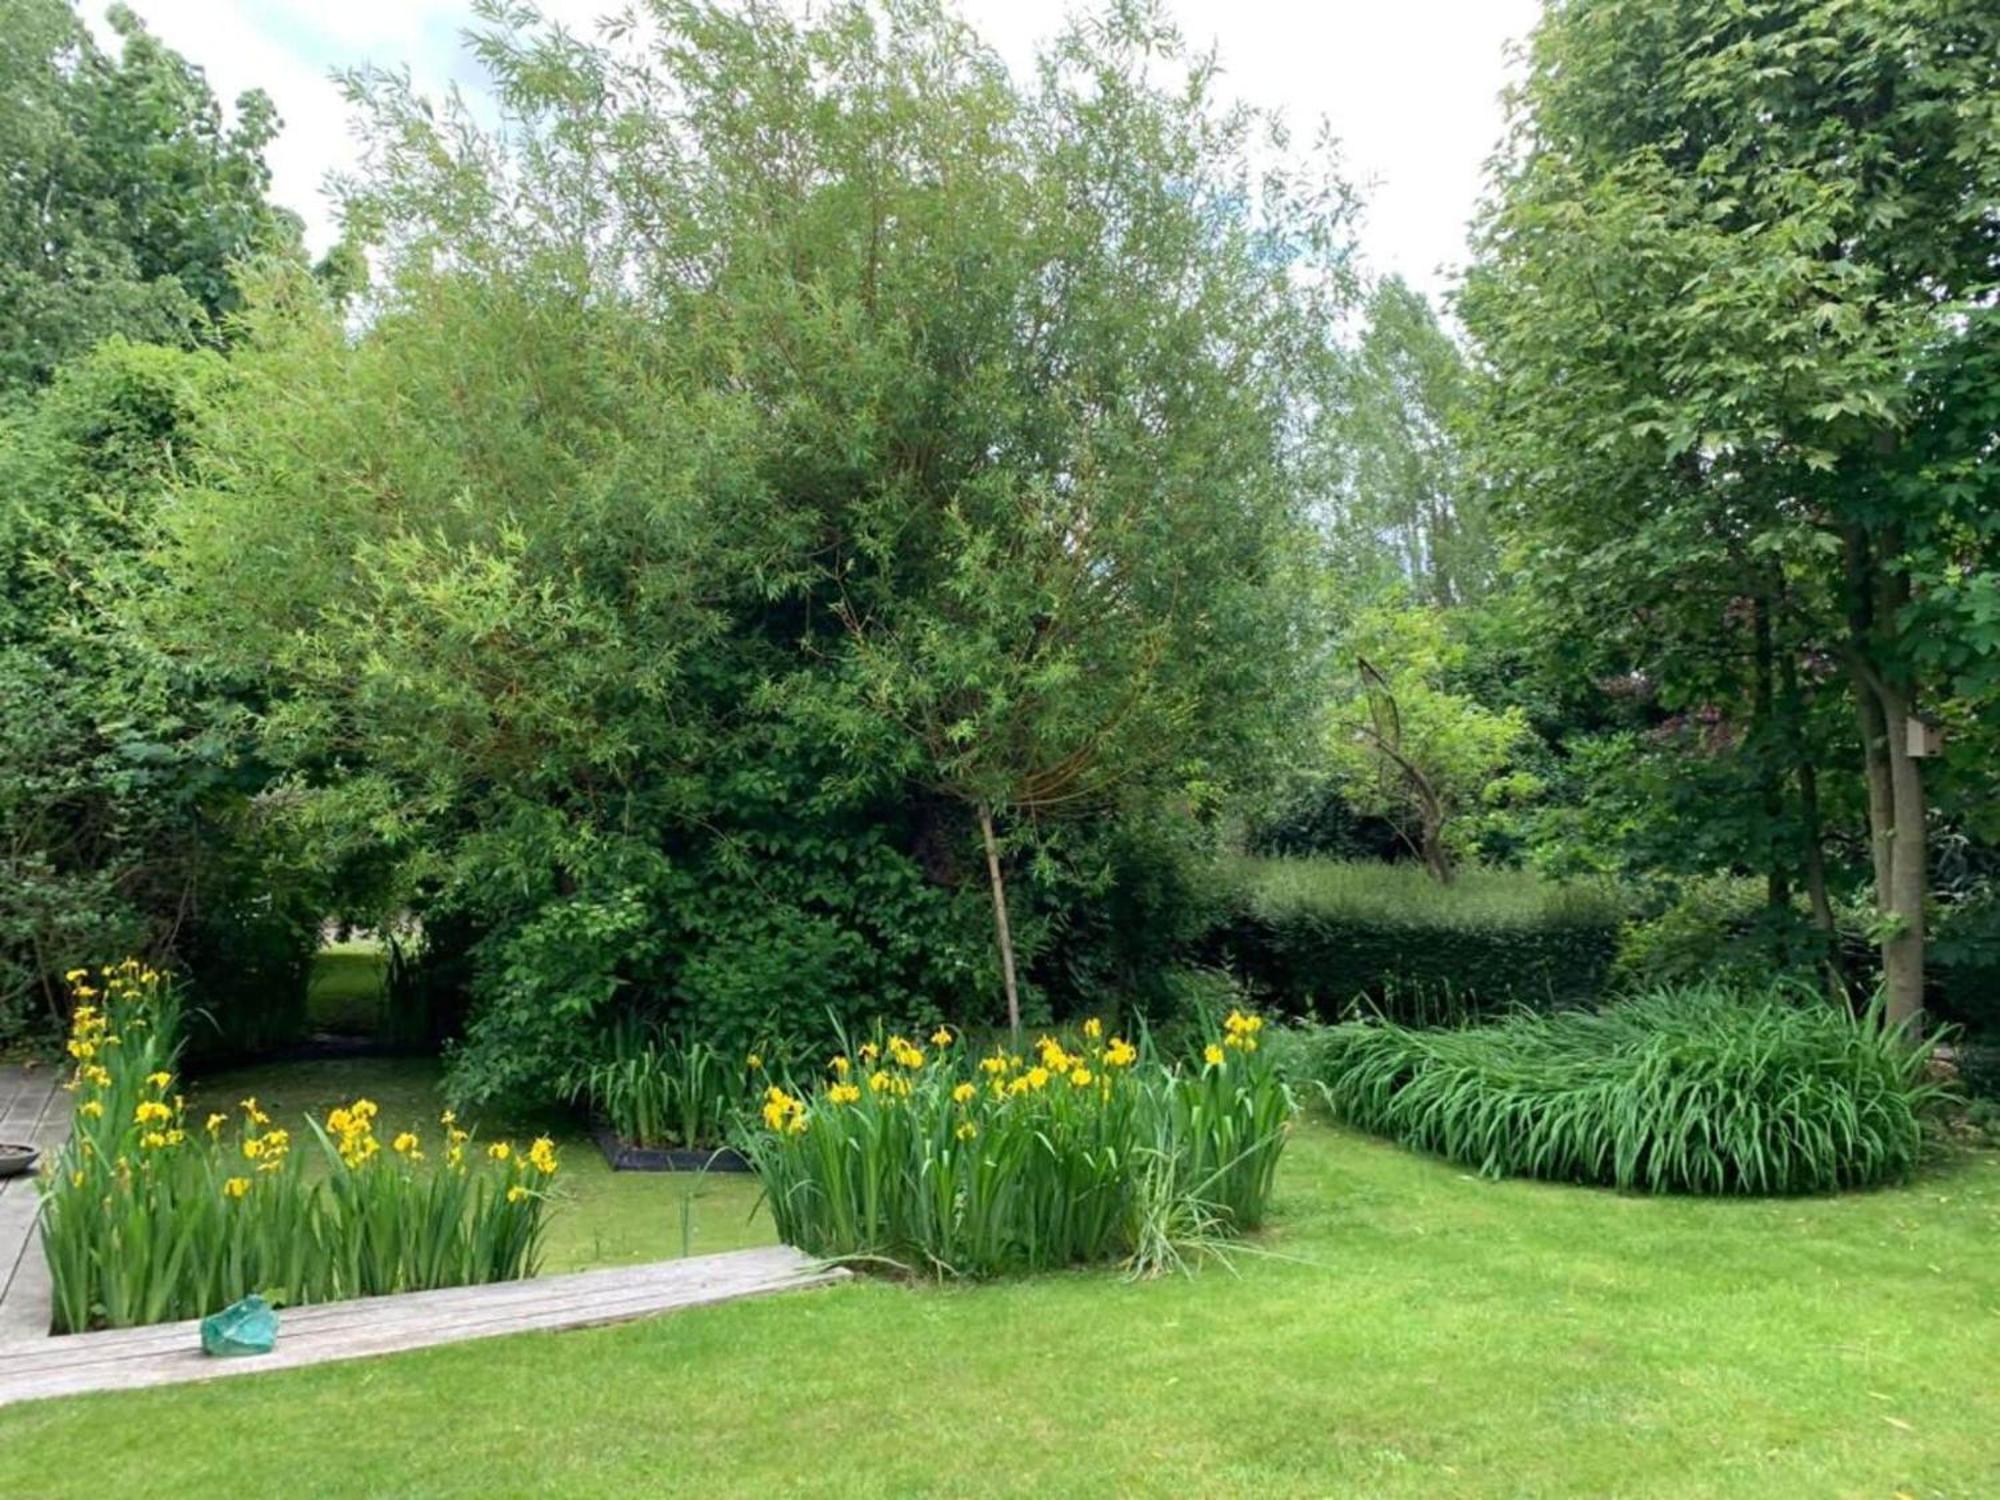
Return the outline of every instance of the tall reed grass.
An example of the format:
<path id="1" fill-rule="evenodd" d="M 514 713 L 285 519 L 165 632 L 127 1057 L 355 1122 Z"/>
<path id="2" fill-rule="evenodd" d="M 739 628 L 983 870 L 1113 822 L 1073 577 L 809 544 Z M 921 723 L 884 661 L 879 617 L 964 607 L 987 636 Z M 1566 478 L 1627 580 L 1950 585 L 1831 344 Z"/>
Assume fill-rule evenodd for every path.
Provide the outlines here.
<path id="1" fill-rule="evenodd" d="M 1467 867 L 1447 887 L 1416 866 L 1309 859 L 1244 859 L 1222 866 L 1228 908 L 1210 943 L 1276 1007 L 1294 1014 L 1335 1020 L 1359 997 L 1378 1011 L 1411 1025 L 1504 1011 L 1515 1006 L 1555 1006 L 1600 994 L 1628 911 L 1627 895 L 1606 883 L 1553 883 L 1529 872 Z"/>
<path id="2" fill-rule="evenodd" d="M 1710 1194 L 1798 1194 L 1859 1187 L 1907 1178 L 1922 1155 L 1924 1115 L 1940 1094 L 1925 1078 L 1926 1041 L 1883 1025 L 1878 1006 L 1858 1017 L 1817 997 L 1781 989 L 1745 993 L 1714 984 L 1654 991 L 1598 1011 L 1516 1015 L 1496 1023 L 1440 1032 L 1370 1021 L 1331 1028 L 1318 1038 L 1315 1069 L 1334 1113 L 1348 1122 L 1495 1176 L 1521 1176 L 1642 1190 Z"/>
<path id="3" fill-rule="evenodd" d="M 1370 921 L 1394 928 L 1509 928 L 1530 931 L 1588 923 L 1616 923 L 1624 917 L 1628 898 L 1607 881 L 1559 882 L 1528 871 L 1469 866 L 1459 870 L 1450 885 L 1441 885 L 1418 864 L 1307 858 L 1234 857 L 1223 863 L 1226 882 L 1244 892 L 1259 912 L 1272 916 L 1331 914 L 1350 921 Z"/>
<path id="4" fill-rule="evenodd" d="M 737 1118 L 753 1108 L 757 1090 L 774 1077 L 784 1078 L 791 1048 L 777 1039 L 742 1054 L 727 1054 L 701 1038 L 635 1022 L 613 1031 L 608 1056 L 570 1075 L 565 1084 L 571 1099 L 588 1103 L 622 1141 L 635 1146 L 704 1149 L 726 1145 Z"/>

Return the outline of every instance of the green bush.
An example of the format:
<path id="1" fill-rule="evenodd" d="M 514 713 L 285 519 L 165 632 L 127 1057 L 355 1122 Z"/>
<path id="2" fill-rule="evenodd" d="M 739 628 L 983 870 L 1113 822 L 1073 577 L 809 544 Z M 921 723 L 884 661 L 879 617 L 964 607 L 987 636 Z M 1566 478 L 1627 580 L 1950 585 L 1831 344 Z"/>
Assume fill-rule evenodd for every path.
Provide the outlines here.
<path id="1" fill-rule="evenodd" d="M 195 898 L 213 848 L 208 814 L 223 793 L 216 752 L 229 741 L 225 706 L 211 688 L 161 657 L 131 626 L 126 606 L 152 586 L 143 554 L 157 497 L 223 373 L 217 358 L 112 342 L 73 365 L 33 403 L 0 416 L 0 814 L 0 1036 L 19 1030 L 59 1028 L 66 1006 L 61 975 L 70 968 L 136 951 L 160 958 L 208 902 Z"/>
<path id="2" fill-rule="evenodd" d="M 1241 997 L 1186 965 L 1225 916 L 1231 887 L 1228 867 L 1218 863 L 1215 831 L 1185 809 L 1128 809 L 1102 830 L 1061 822 L 1041 831 L 1041 847 L 1027 861 L 1013 889 L 1017 903 L 1042 924 L 1039 959 L 1029 974 L 1054 1015 L 1089 1015 L 1110 994 L 1155 1028 L 1187 1022 L 1209 1005 L 1219 1014 Z"/>
<path id="3" fill-rule="evenodd" d="M 1398 1019 L 1423 1023 L 1511 1005 L 1555 1005 L 1587 1001 L 1600 994 L 1616 952 L 1624 907 L 1610 887 L 1556 883 L 1526 872 L 1465 868 L 1449 886 L 1439 885 L 1416 866 L 1297 859 L 1246 859 L 1234 862 L 1230 914 L 1214 939 L 1221 961 L 1293 1014 L 1327 1016 L 1348 1013 L 1358 1002 Z"/>
<path id="4" fill-rule="evenodd" d="M 1762 882 L 1745 876 L 1715 875 L 1688 879 L 1677 884 L 1656 908 L 1634 916 L 1621 932 L 1613 973 L 1615 981 L 1634 989 L 1721 977 L 1752 985 L 1776 979 L 1772 946 L 1757 940 L 1756 927 L 1767 906 Z"/>
<path id="5" fill-rule="evenodd" d="M 1787 1194 L 1852 1188 L 1905 1178 L 1917 1164 L 1923 1141 L 1922 1117 L 1941 1092 L 1924 1078 L 1925 1041 L 1882 1026 L 1878 1007 L 1859 1017 L 1799 990 L 1738 991 L 1718 984 L 1655 991 L 1597 1012 L 1513 1016 L 1492 1024 L 1435 1033 L 1362 1021 L 1328 1030 L 1317 1048 L 1320 1079 L 1334 1113 L 1347 1122 L 1495 1176 L 1522 1176 L 1657 1191 L 1711 1194 Z"/>
<path id="6" fill-rule="evenodd" d="M 1931 923 L 1930 974 L 1932 989 L 1926 1003 L 1933 1013 L 1961 1027 L 1971 1036 L 1990 1043 L 2000 1039 L 2000 892 L 1984 881 L 1952 900 L 1938 902 Z"/>
<path id="7" fill-rule="evenodd" d="M 189 980 L 200 1014 L 188 1026 L 189 1047 L 210 1057 L 283 1043 L 304 1031 L 304 979 L 326 902 L 326 878 L 274 827 L 265 770 L 250 753 L 254 707 L 267 699 L 261 668 L 215 672 L 197 653 L 163 650 L 149 624 L 164 585 L 153 550 L 164 494 L 200 453 L 200 430 L 232 375 L 219 357 L 112 341 L 68 365 L 35 399 L 0 417 L 0 772 L 0 1043 L 21 1032 L 55 1034 L 64 1020 L 63 972 L 135 952 Z"/>
<path id="8" fill-rule="evenodd" d="M 476 864 L 483 847 L 513 868 L 519 846 L 484 845 L 466 850 L 460 898 L 485 931 L 471 951 L 467 1025 L 450 1050 L 449 1092 L 460 1101 L 556 1097 L 600 1059 L 605 1029 L 633 1017 L 658 1017 L 739 1057 L 776 1033 L 831 1039 L 835 1026 L 861 1026 L 870 1015 L 932 1018 L 947 997 L 996 995 L 989 897 L 975 884 L 949 889 L 927 879 L 917 861 L 897 845 L 893 813 L 871 825 L 861 813 L 792 817 L 736 804 L 725 845 L 670 841 L 666 850 L 644 848 L 636 838 L 605 841 L 571 866 L 574 891 L 543 873 L 507 887 Z"/>

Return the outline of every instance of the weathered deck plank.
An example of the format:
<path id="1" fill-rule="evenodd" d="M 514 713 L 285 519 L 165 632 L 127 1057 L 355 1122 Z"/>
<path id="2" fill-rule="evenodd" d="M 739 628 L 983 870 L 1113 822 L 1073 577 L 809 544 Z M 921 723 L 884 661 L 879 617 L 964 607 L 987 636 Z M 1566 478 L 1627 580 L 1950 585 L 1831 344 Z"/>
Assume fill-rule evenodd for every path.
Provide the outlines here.
<path id="1" fill-rule="evenodd" d="M 47 1268 L 34 1239 L 38 1198 L 31 1175 L 0 1179 L 0 1344 L 47 1335 L 50 1313 L 50 1288 Z M 57 1070 L 0 1069 L 0 1140 L 33 1144 L 47 1156 L 67 1137 L 69 1119 L 68 1096 L 60 1090 Z"/>
<path id="2" fill-rule="evenodd" d="M 212 1359 L 201 1355 L 196 1321 L 0 1345 L 0 1404 L 89 1391 L 125 1389 L 295 1367 L 519 1332 L 560 1330 L 623 1321 L 686 1307 L 830 1283 L 848 1275 L 782 1245 L 653 1264 L 304 1307 L 282 1313 L 279 1346 L 266 1357 Z"/>

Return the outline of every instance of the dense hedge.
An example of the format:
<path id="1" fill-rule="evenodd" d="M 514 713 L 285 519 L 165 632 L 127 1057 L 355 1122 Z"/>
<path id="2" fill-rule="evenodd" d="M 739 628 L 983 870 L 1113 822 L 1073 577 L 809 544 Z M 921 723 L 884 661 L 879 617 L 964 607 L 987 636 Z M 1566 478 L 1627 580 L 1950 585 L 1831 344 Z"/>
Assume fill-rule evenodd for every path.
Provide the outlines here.
<path id="1" fill-rule="evenodd" d="M 1713 875 L 1674 881 L 1668 899 L 1644 911 L 1624 928 L 1611 986 L 1623 992 L 1720 977 L 1747 986 L 1787 977 L 1818 984 L 1825 947 L 1801 901 L 1787 915 L 1774 921 L 1763 880 L 1745 876 Z M 1983 884 L 1935 901 L 1928 917 L 1926 1012 L 1934 1019 L 1955 1025 L 1974 1038 L 2000 1039 L 2000 897 Z M 1836 952 L 1851 985 L 1866 987 L 1879 972 L 1879 955 L 1866 927 L 1864 908 L 1844 904 L 1837 912 Z"/>
<path id="2" fill-rule="evenodd" d="M 1247 859 L 1233 865 L 1223 912 L 1211 940 L 1211 959 L 1229 967 L 1283 1010 L 1326 1018 L 1345 1014 L 1359 1002 L 1398 1019 L 1428 1023 L 1508 1006 L 1582 1003 L 1599 996 L 1616 953 L 1624 908 L 1614 893 L 1600 887 L 1556 884 L 1523 872 L 1467 869 L 1449 886 L 1440 886 L 1414 865 L 1343 863 L 1321 860 Z"/>
<path id="3" fill-rule="evenodd" d="M 1318 1077 L 1336 1114 L 1348 1122 L 1495 1176 L 1521 1176 L 1646 1190 L 1714 1194 L 1776 1194 L 1827 1191 L 1902 1179 L 1916 1166 L 1923 1145 L 1923 1115 L 1940 1091 L 1923 1077 L 1927 1044 L 1882 1026 L 1877 1012 L 1858 1017 L 1802 990 L 1733 991 L 1720 985 L 1661 990 L 1596 1012 L 1515 1015 L 1497 1023 L 1435 1032 L 1365 1021 L 1328 1029 L 1311 1040 L 1305 1066 Z"/>
<path id="4" fill-rule="evenodd" d="M 1962 1027 L 1969 1035 L 1988 1043 L 2000 1042 L 2000 896 L 1984 887 L 1970 897 L 1940 904 L 1931 921 L 1931 946 L 1927 964 L 1930 992 L 1926 997 L 1927 1008 L 1935 1017 Z"/>

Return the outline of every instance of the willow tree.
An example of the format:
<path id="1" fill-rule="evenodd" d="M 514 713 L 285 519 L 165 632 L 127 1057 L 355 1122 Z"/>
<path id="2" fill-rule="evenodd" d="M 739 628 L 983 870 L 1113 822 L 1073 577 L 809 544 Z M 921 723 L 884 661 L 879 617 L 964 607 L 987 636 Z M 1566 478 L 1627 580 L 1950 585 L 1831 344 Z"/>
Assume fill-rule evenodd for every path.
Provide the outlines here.
<path id="1" fill-rule="evenodd" d="M 1294 417 L 1337 376 L 1332 334 L 1347 289 L 1344 191 L 1337 182 L 1251 166 L 1284 142 L 1251 113 L 1216 109 L 1212 62 L 1188 56 L 1151 6 L 1130 5 L 1066 34 L 1043 59 L 1037 89 L 1013 95 L 973 151 L 910 117 L 904 179 L 876 184 L 860 204 L 860 222 L 896 224 L 893 246 L 857 265 L 854 320 L 899 390 L 912 378 L 905 351 L 918 351 L 922 397 L 912 405 L 883 389 L 874 403 L 911 421 L 851 513 L 850 545 L 829 566 L 833 614 L 845 636 L 816 701 L 831 723 L 891 734 L 908 773 L 966 806 L 981 836 L 1010 1025 L 1018 1032 L 1021 1013 L 1002 852 L 1009 825 L 1030 835 L 1152 796 L 1193 797 L 1244 772 L 1271 730 L 1300 707 L 1306 491 Z M 886 273 L 912 294 L 868 299 Z"/>
<path id="2" fill-rule="evenodd" d="M 379 75 L 350 80 L 369 150 L 346 203 L 349 231 L 373 242 L 379 271 L 352 338 L 290 277 L 257 297 L 241 399 L 214 425 L 205 484 L 175 512 L 188 624 L 206 646 L 279 657 L 293 686 L 269 720 L 303 767 L 338 765 L 320 805 L 405 846 L 413 871 L 496 892 L 527 889 L 562 921 L 505 917 L 540 933 L 492 1004 L 516 1005 L 535 966 L 598 952 L 573 1015 L 673 964 L 688 921 L 716 892 L 685 873 L 706 847 L 748 851 L 739 883 L 767 911 L 807 880 L 839 946 L 932 947 L 934 933 L 855 880 L 884 839 L 955 845 L 986 866 L 1010 1020 L 1019 1021 L 1002 847 L 1044 821 L 1195 791 L 1250 769 L 1299 669 L 1303 457 L 1295 406 L 1333 378 L 1346 249 L 1344 189 L 1280 170 L 1264 121 L 1213 103 L 1212 75 L 1147 5 L 1122 4 L 1057 41 L 1031 78 L 1018 78 L 939 4 L 715 5 L 656 2 L 586 41 L 512 5 L 487 4 L 475 48 L 499 105 L 499 130 Z M 926 878 L 955 882 L 957 861 L 924 856 Z"/>
<path id="3" fill-rule="evenodd" d="M 1879 939 L 1891 1017 L 1904 1021 L 1923 1009 L 1926 872 L 1925 722 L 1963 691 L 1986 693 L 2000 639 L 1984 606 L 1995 557 L 1990 388 L 1967 375 L 1992 368 L 2000 261 L 2000 13 L 1983 0 L 1570 0 L 1551 5 L 1535 35 L 1462 310 L 1492 374 L 1481 447 L 1505 487 L 1504 516 L 1528 571 L 1609 622 L 1641 608 L 1654 637 L 1705 629 L 1714 585 L 1786 611 L 1773 634 L 1841 667 L 1851 691 L 1865 777 Z"/>

